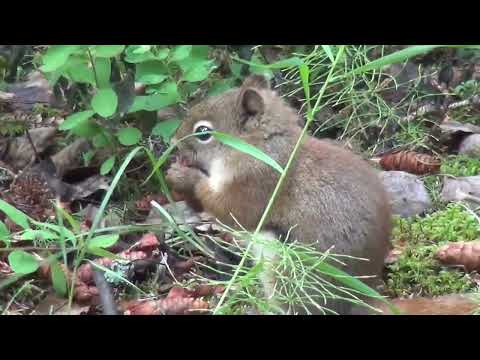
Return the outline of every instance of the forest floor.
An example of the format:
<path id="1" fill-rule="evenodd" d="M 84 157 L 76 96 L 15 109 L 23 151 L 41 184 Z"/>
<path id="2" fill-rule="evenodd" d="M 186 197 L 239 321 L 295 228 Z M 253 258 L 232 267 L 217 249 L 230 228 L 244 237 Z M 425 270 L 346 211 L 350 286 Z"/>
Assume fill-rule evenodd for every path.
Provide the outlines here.
<path id="1" fill-rule="evenodd" d="M 247 262 L 234 284 L 229 282 L 243 253 L 234 230 L 217 225 L 207 213 L 198 213 L 186 205 L 180 194 L 167 192 L 161 169 L 170 162 L 170 139 L 189 105 L 206 96 L 215 95 L 239 84 L 248 73 L 262 73 L 270 79 L 274 88 L 304 117 L 306 111 L 304 90 L 298 69 L 284 63 L 300 57 L 310 68 L 310 94 L 318 95 L 338 48 L 333 46 L 134 46 L 48 47 L 0 46 L 0 313 L 9 314 L 257 314 L 271 311 L 262 297 L 257 276 L 259 269 Z M 438 48 L 386 65 L 372 72 L 364 65 L 408 48 L 399 46 L 349 46 L 334 80 L 326 88 L 321 107 L 309 131 L 312 136 L 335 139 L 376 166 L 390 196 L 395 217 L 391 251 L 385 261 L 385 277 L 379 292 L 389 298 L 422 297 L 479 292 L 480 280 L 480 217 L 480 50 L 465 48 Z M 229 296 L 221 297 L 231 284 Z M 350 69 L 361 69 L 352 76 Z"/>

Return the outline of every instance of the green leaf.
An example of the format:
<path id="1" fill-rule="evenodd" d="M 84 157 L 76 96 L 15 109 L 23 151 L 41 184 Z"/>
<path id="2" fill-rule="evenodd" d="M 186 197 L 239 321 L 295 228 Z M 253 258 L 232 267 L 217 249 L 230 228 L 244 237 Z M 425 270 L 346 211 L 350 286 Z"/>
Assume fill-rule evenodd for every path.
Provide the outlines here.
<path id="1" fill-rule="evenodd" d="M 207 59 L 209 54 L 209 46 L 207 45 L 193 45 L 192 48 L 191 54 L 190 54 L 192 58 L 203 59 Z"/>
<path id="2" fill-rule="evenodd" d="M 93 47 L 96 56 L 102 58 L 109 58 L 114 57 L 118 55 L 124 50 L 125 46 L 123 45 L 98 45 Z"/>
<path id="3" fill-rule="evenodd" d="M 71 78 L 71 80 L 75 82 L 86 83 L 93 85 L 95 85 L 95 79 L 93 70 L 88 59 L 81 57 L 72 56 L 65 65 L 60 69 Z"/>
<path id="4" fill-rule="evenodd" d="M 260 56 L 256 55 L 251 58 L 259 61 L 248 61 L 238 58 L 233 59 L 237 61 L 248 65 L 256 71 L 260 71 L 261 69 L 276 70 L 280 70 L 287 69 L 293 67 L 299 66 L 304 62 L 298 57 L 293 57 L 281 60 L 277 62 L 270 64 L 263 64 L 260 60 Z"/>
<path id="5" fill-rule="evenodd" d="M 114 156 L 112 156 L 110 157 L 102 163 L 100 170 L 100 174 L 103 175 L 105 175 L 109 173 L 112 169 L 115 163 L 116 157 Z"/>
<path id="6" fill-rule="evenodd" d="M 165 142 L 169 142 L 170 139 L 174 133 L 175 133 L 181 122 L 180 120 L 176 119 L 170 119 L 172 120 L 167 120 L 159 122 L 152 130 L 152 134 L 157 136 L 161 136 L 162 138 Z"/>
<path id="7" fill-rule="evenodd" d="M 182 80 L 190 82 L 196 82 L 201 81 L 206 79 L 210 73 L 216 66 L 213 60 L 204 60 L 206 61 L 196 63 L 195 65 L 188 68 L 182 77 Z"/>
<path id="8" fill-rule="evenodd" d="M 153 45 L 139 45 L 137 49 L 136 47 L 132 52 L 135 54 L 142 54 L 151 50 L 152 46 Z"/>
<path id="9" fill-rule="evenodd" d="M 28 216 L 3 200 L 0 199 L 0 211 L 4 212 L 14 223 L 18 225 L 24 229 L 26 229 L 30 228 L 29 224 L 29 220 Z"/>
<path id="10" fill-rule="evenodd" d="M 178 45 L 170 52 L 171 60 L 172 61 L 176 62 L 177 61 L 183 60 L 189 56 L 192 50 L 192 45 Z"/>
<path id="11" fill-rule="evenodd" d="M 117 137 L 118 137 L 120 143 L 125 146 L 131 146 L 137 144 L 140 140 L 142 136 L 142 135 L 141 131 L 136 128 L 132 127 L 128 128 L 123 128 L 117 133 Z"/>
<path id="12" fill-rule="evenodd" d="M 358 291 L 365 295 L 372 297 L 381 297 L 381 295 L 373 289 L 368 286 L 356 278 L 337 268 L 324 262 L 322 262 L 317 264 L 318 270 L 327 275 L 332 277 L 346 285 L 351 289 Z"/>
<path id="13" fill-rule="evenodd" d="M 37 271 L 39 267 L 39 263 L 36 258 L 32 255 L 22 250 L 15 250 L 8 255 L 9 264 L 14 272 L 20 274 L 29 274 Z"/>
<path id="14" fill-rule="evenodd" d="M 0 240 L 7 244 L 7 246 L 10 242 L 10 232 L 6 226 L 1 220 L 0 222 Z"/>
<path id="15" fill-rule="evenodd" d="M 92 247 L 93 248 L 88 248 L 87 247 L 86 252 L 100 257 L 105 257 L 114 260 L 123 260 L 125 259 L 121 257 L 106 250 L 102 248 L 98 248 Z"/>
<path id="16" fill-rule="evenodd" d="M 105 88 L 109 86 L 110 82 L 111 72 L 111 60 L 108 58 L 97 58 L 95 62 L 95 67 L 97 75 L 98 82 L 98 86 L 101 88 Z"/>
<path id="17" fill-rule="evenodd" d="M 269 165 L 280 173 L 283 173 L 283 169 L 276 161 L 259 149 L 252 145 L 247 143 L 240 139 L 232 136 L 228 134 L 217 132 L 211 132 L 215 138 L 222 143 L 235 149 L 248 154 L 260 160 Z"/>
<path id="18" fill-rule="evenodd" d="M 441 45 L 419 45 L 406 48 L 393 53 L 382 57 L 357 68 L 346 74 L 345 76 L 361 73 L 372 70 L 379 69 L 392 64 L 402 62 L 410 58 L 430 51 L 436 48 L 445 47 Z"/>
<path id="19" fill-rule="evenodd" d="M 301 64 L 299 69 L 304 91 L 306 97 L 306 101 L 309 113 L 311 113 L 310 91 L 309 76 L 310 74 L 308 66 L 305 64 Z M 308 114 L 311 115 L 313 114 Z"/>
<path id="20" fill-rule="evenodd" d="M 42 230 L 27 229 L 22 233 L 21 238 L 23 240 L 32 240 L 32 241 L 37 239 L 50 240 L 54 240 L 59 238 L 59 235 L 48 231 Z"/>
<path id="21" fill-rule="evenodd" d="M 49 47 L 47 51 L 42 58 L 43 64 L 40 69 L 45 72 L 51 72 L 57 69 L 66 63 L 70 55 L 82 47 L 79 45 L 54 45 Z"/>
<path id="22" fill-rule="evenodd" d="M 57 293 L 61 296 L 65 296 L 67 293 L 68 286 L 67 284 L 67 280 L 64 272 L 58 261 L 55 260 L 50 263 L 51 269 L 51 275 L 52 283 L 53 287 Z"/>
<path id="23" fill-rule="evenodd" d="M 87 138 L 90 138 L 95 136 L 102 131 L 102 129 L 99 125 L 94 122 L 90 121 L 86 121 L 81 123 L 72 129 L 71 128 L 71 132 L 75 135 Z"/>
<path id="24" fill-rule="evenodd" d="M 71 115 L 66 118 L 59 127 L 60 130 L 69 130 L 78 127 L 79 125 L 84 123 L 90 118 L 94 115 L 94 111 L 88 110 L 86 111 L 78 112 Z"/>
<path id="25" fill-rule="evenodd" d="M 168 78 L 168 69 L 165 64 L 159 61 L 147 61 L 142 63 L 141 63 L 136 66 L 136 72 L 135 76 L 137 81 L 146 84 L 157 84 L 162 82 Z"/>
<path id="26" fill-rule="evenodd" d="M 95 136 L 92 141 L 93 144 L 95 148 L 102 148 L 112 143 L 111 142 L 108 136 L 102 132 L 96 135 Z"/>
<path id="27" fill-rule="evenodd" d="M 160 49 L 154 54 L 151 48 L 147 51 L 144 49 L 145 45 L 131 45 L 127 47 L 125 52 L 126 56 L 125 57 L 125 61 L 131 63 L 141 63 L 146 61 L 155 60 L 162 60 L 166 59 L 169 53 L 169 48 L 164 48 Z"/>
<path id="28" fill-rule="evenodd" d="M 99 89 L 96 94 L 93 98 L 91 102 L 92 108 L 101 116 L 105 118 L 112 116 L 115 112 L 118 104 L 118 98 L 114 90 L 110 88 L 104 89 Z"/>
<path id="29" fill-rule="evenodd" d="M 151 111 L 155 111 L 173 104 L 177 102 L 180 98 L 178 92 L 177 86 L 175 82 L 168 82 L 163 84 L 156 94 L 145 96 L 139 96 L 135 97 L 134 103 L 129 110 L 129 114 L 130 113 L 142 110 Z"/>
<path id="30" fill-rule="evenodd" d="M 321 45 L 322 48 L 329 58 L 332 63 L 335 61 L 334 56 L 330 46 L 328 45 Z"/>
<path id="31" fill-rule="evenodd" d="M 100 235 L 93 238 L 88 242 L 88 248 L 105 248 L 109 247 L 113 245 L 117 242 L 119 238 L 119 234 L 109 234 L 107 235 Z"/>

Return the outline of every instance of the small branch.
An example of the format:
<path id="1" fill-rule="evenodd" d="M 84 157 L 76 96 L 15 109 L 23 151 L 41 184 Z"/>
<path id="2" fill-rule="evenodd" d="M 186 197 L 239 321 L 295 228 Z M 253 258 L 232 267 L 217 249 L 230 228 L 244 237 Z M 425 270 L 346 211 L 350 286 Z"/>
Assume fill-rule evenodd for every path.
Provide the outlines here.
<path id="1" fill-rule="evenodd" d="M 35 160 L 39 160 L 39 156 L 37 151 L 30 134 L 28 129 L 26 129 L 25 132 L 28 140 L 33 150 L 35 156 Z"/>

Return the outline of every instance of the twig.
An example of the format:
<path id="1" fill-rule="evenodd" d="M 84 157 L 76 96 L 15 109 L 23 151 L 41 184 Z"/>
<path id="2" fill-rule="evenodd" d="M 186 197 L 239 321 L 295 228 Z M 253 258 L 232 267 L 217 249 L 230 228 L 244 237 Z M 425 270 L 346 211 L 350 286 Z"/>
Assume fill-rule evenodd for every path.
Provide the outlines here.
<path id="1" fill-rule="evenodd" d="M 407 122 L 412 121 L 419 117 L 437 112 L 445 114 L 449 111 L 464 107 L 473 105 L 474 106 L 480 106 L 480 95 L 475 95 L 468 99 L 456 102 L 450 104 L 445 108 L 439 107 L 441 106 L 431 104 L 427 104 L 418 108 L 415 112 L 400 119 L 400 122 Z"/>
<path id="2" fill-rule="evenodd" d="M 100 301 L 103 307 L 103 315 L 117 315 L 119 314 L 116 306 L 111 287 L 105 278 L 103 272 L 102 272 L 94 268 L 93 273 L 93 278 L 96 286 L 99 292 Z"/>
<path id="3" fill-rule="evenodd" d="M 35 160 L 39 160 L 39 156 L 37 151 L 30 134 L 28 129 L 25 130 L 27 138 L 33 150 L 35 156 Z"/>

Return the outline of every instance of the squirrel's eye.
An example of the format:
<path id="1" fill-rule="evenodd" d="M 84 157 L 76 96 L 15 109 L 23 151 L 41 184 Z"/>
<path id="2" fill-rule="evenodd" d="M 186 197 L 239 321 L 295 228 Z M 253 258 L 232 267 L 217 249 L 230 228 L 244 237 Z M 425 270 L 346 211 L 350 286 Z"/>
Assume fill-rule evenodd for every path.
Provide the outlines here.
<path id="1" fill-rule="evenodd" d="M 210 140 L 212 136 L 210 133 L 205 133 L 213 130 L 209 127 L 205 125 L 199 125 L 195 127 L 194 132 L 194 133 L 198 134 L 196 136 L 198 140 L 202 142 L 206 142 Z"/>

